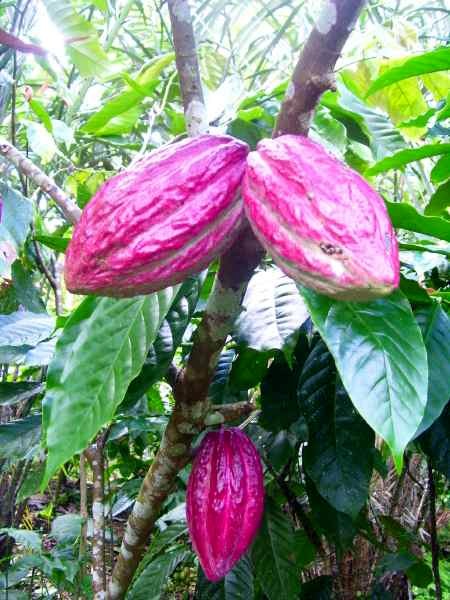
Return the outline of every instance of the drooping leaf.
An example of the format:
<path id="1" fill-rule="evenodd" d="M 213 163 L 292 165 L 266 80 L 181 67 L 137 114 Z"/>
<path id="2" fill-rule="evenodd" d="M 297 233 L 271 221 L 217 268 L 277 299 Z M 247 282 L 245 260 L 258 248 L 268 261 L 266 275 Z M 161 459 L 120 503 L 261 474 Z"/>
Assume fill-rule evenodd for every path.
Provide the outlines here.
<path id="1" fill-rule="evenodd" d="M 44 384 L 37 382 L 2 382 L 0 385 L 0 405 L 11 405 L 31 399 L 40 394 L 44 389 Z"/>
<path id="2" fill-rule="evenodd" d="M 300 579 L 295 560 L 294 544 L 295 540 L 293 526 L 289 519 L 271 500 L 267 499 L 262 523 L 252 548 L 251 555 L 255 576 L 260 586 L 269 600 L 291 600 L 298 597 L 300 589 Z"/>
<path id="3" fill-rule="evenodd" d="M 265 271 L 260 271 L 255 274 L 250 281 L 243 302 L 243 309 L 235 324 L 235 336 L 240 344 L 246 345 L 261 352 L 273 350 L 282 350 L 289 362 L 297 341 L 301 325 L 307 319 L 308 315 L 305 305 L 299 296 L 293 281 L 277 268 L 270 268 Z"/>
<path id="4" fill-rule="evenodd" d="M 426 216 L 422 215 L 411 205 L 404 202 L 396 203 L 385 201 L 391 219 L 394 227 L 429 235 L 450 242 L 450 222 L 443 218 L 435 216 Z"/>
<path id="5" fill-rule="evenodd" d="M 412 162 L 413 162 L 434 156 L 447 154 L 450 153 L 450 143 L 436 143 L 432 144 L 424 145 L 417 148 L 410 148 L 402 150 L 381 160 L 367 170 L 367 175 L 377 175 L 388 171 L 392 169 L 399 169 Z"/>
<path id="6" fill-rule="evenodd" d="M 49 368 L 47 383 L 47 392 L 43 402 L 45 435 L 48 454 L 45 483 L 50 478 L 58 466 L 86 447 L 94 435 L 113 417 L 115 410 L 122 400 L 130 383 L 140 371 L 150 347 L 178 289 L 168 288 L 163 291 L 146 296 L 120 300 L 88 297 L 70 317 L 57 344 L 55 356 Z"/>
<path id="7" fill-rule="evenodd" d="M 398 468 L 400 468 L 404 449 L 413 436 L 423 416 L 427 399 L 428 371 L 426 351 L 419 327 L 415 321 L 409 304 L 399 290 L 387 297 L 367 303 L 352 303 L 332 300 L 305 288 L 300 289 L 309 308 L 312 319 L 333 356 L 343 384 L 357 410 L 366 421 L 388 444 L 392 452 Z"/>
<path id="8" fill-rule="evenodd" d="M 432 460 L 434 468 L 441 472 L 448 480 L 450 477 L 450 401 L 439 418 L 420 436 L 419 441 L 423 450 Z"/>
<path id="9" fill-rule="evenodd" d="M 283 356 L 278 356 L 274 360 L 268 370 L 266 375 L 261 383 L 261 407 L 262 411 L 259 418 L 260 425 L 267 430 L 276 433 L 282 430 L 288 429 L 300 416 L 299 407 L 297 401 L 297 383 L 299 374 L 297 370 L 293 370 L 288 364 Z"/>
<path id="10" fill-rule="evenodd" d="M 333 359 L 324 343 L 320 340 L 314 347 L 305 363 L 298 384 L 298 394 L 300 406 L 306 418 L 309 433 L 307 445 L 303 452 L 303 465 L 319 492 L 337 511 L 345 513 L 355 518 L 367 500 L 373 464 L 374 433 L 355 410 L 337 376 Z"/>
<path id="11" fill-rule="evenodd" d="M 434 303 L 418 309 L 415 314 L 416 319 L 421 329 L 427 353 L 429 374 L 428 387 L 428 399 L 422 420 L 415 435 L 415 438 L 424 431 L 439 417 L 450 398 L 450 319 L 438 303 Z"/>
<path id="12" fill-rule="evenodd" d="M 429 73 L 440 71 L 444 71 L 450 69 L 450 48 L 446 47 L 440 47 L 428 52 L 408 58 L 399 66 L 394 67 L 386 71 L 372 83 L 367 94 L 368 96 L 383 88 L 399 81 Z"/>
<path id="13" fill-rule="evenodd" d="M 184 333 L 189 323 L 197 304 L 203 280 L 201 276 L 194 276 L 187 279 L 182 285 L 177 294 L 173 303 L 161 324 L 155 340 L 150 348 L 139 375 L 132 381 L 126 393 L 125 402 L 129 404 L 135 401 L 165 374 L 182 339 Z"/>
<path id="14" fill-rule="evenodd" d="M 126 600 L 159 600 L 170 576 L 179 564 L 183 562 L 188 558 L 192 556 L 192 553 L 184 548 L 180 548 L 159 556 L 154 560 L 148 563 L 138 576 L 133 586 L 126 595 Z"/>
<path id="15" fill-rule="evenodd" d="M 436 216 L 450 219 L 450 180 L 437 188 L 424 210 L 424 214 L 427 216 Z"/>
<path id="16" fill-rule="evenodd" d="M 39 444 L 41 432 L 41 416 L 33 414 L 22 419 L 0 424 L 0 459 L 6 459 L 11 462 L 23 459 L 30 456 Z"/>
<path id="17" fill-rule="evenodd" d="M 208 580 L 200 567 L 198 573 L 196 589 L 196 598 L 203 600 L 241 600 L 245 598 L 247 600 L 252 600 L 254 596 L 252 565 L 248 554 L 245 554 L 225 577 L 221 581 L 214 583 Z"/>

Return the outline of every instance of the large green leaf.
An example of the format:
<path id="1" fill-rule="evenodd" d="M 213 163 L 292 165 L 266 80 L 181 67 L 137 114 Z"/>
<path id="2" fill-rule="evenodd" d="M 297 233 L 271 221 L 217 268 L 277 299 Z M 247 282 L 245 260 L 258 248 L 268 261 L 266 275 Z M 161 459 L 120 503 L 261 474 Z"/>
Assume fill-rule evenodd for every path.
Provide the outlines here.
<path id="1" fill-rule="evenodd" d="M 412 162 L 413 162 L 434 156 L 446 154 L 450 153 L 450 143 L 436 143 L 434 144 L 423 145 L 417 148 L 410 148 L 402 150 L 381 160 L 367 170 L 367 175 L 376 175 L 394 169 L 399 169 Z"/>
<path id="2" fill-rule="evenodd" d="M 439 418 L 434 422 L 430 428 L 423 433 L 419 439 L 420 444 L 425 453 L 431 458 L 434 467 L 438 470 L 448 479 L 450 479 L 450 401 Z"/>
<path id="3" fill-rule="evenodd" d="M 41 393 L 44 389 L 43 384 L 38 382 L 2 382 L 0 385 L 0 405 L 10 405 L 29 400 Z"/>
<path id="4" fill-rule="evenodd" d="M 44 426 L 48 454 L 45 483 L 60 465 L 87 446 L 94 435 L 112 418 L 117 407 L 123 399 L 129 384 L 140 372 L 149 348 L 155 337 L 176 293 L 177 288 L 168 288 L 160 292 L 130 299 L 86 298 L 68 321 L 56 346 L 55 356 L 49 367 L 46 395 L 44 399 Z"/>
<path id="5" fill-rule="evenodd" d="M 415 436 L 419 435 L 424 431 L 439 417 L 450 398 L 450 319 L 437 302 L 422 307 L 416 311 L 415 316 L 420 327 L 427 351 L 429 376 L 428 387 L 428 399 L 423 417 Z"/>
<path id="6" fill-rule="evenodd" d="M 148 563 L 138 576 L 133 586 L 126 595 L 126 600 L 160 600 L 168 579 L 178 565 L 193 555 L 192 553 L 184 548 L 179 548 L 158 557 L 154 560 Z"/>
<path id="7" fill-rule="evenodd" d="M 42 0 L 51 19 L 57 26 L 59 30 L 70 43 L 67 47 L 67 52 L 74 65 L 79 69 L 81 76 L 86 77 L 100 76 L 101 77 L 108 73 L 110 69 L 110 64 L 107 56 L 101 46 L 94 26 L 75 9 L 71 2 L 56 0 Z"/>
<path id="8" fill-rule="evenodd" d="M 450 220 L 450 180 L 449 180 L 437 188 L 433 194 L 424 210 L 424 214 L 428 216 L 437 216 L 446 218 Z"/>
<path id="9" fill-rule="evenodd" d="M 107 123 L 114 118 L 133 109 L 138 104 L 140 104 L 145 97 L 153 92 L 159 76 L 164 68 L 174 61 L 174 54 L 170 53 L 156 58 L 136 79 L 137 85 L 107 101 L 102 108 L 88 119 L 82 130 L 87 133 L 100 133 Z"/>
<path id="10" fill-rule="evenodd" d="M 291 368 L 286 361 L 283 356 L 278 356 L 274 360 L 268 370 L 266 375 L 261 383 L 261 414 L 259 418 L 260 425 L 267 430 L 276 433 L 282 430 L 287 430 L 293 423 L 297 421 L 300 415 L 299 407 L 297 401 L 297 383 L 299 373 Z"/>
<path id="11" fill-rule="evenodd" d="M 209 581 L 204 574 L 201 568 L 199 567 L 196 590 L 196 598 L 203 600 L 252 600 L 254 596 L 252 565 L 249 557 L 246 553 L 227 575 L 220 581 L 216 583 Z"/>
<path id="12" fill-rule="evenodd" d="M 300 589 L 300 580 L 295 560 L 295 540 L 293 526 L 288 517 L 268 498 L 266 502 L 263 520 L 259 531 L 252 548 L 251 557 L 253 563 L 255 576 L 260 586 L 269 600 L 292 600 L 298 597 Z"/>
<path id="13" fill-rule="evenodd" d="M 396 228 L 400 228 L 435 237 L 450 242 L 450 221 L 441 217 L 433 216 L 425 216 L 421 214 L 411 205 L 404 202 L 397 203 L 385 201 L 392 223 Z"/>
<path id="14" fill-rule="evenodd" d="M 446 180 L 450 178 L 450 154 L 445 154 L 439 158 L 430 173 L 431 181 L 435 184 L 439 183 Z"/>
<path id="15" fill-rule="evenodd" d="M 243 302 L 243 310 L 237 320 L 235 327 L 235 336 L 238 342 L 259 351 L 282 350 L 289 362 L 296 344 L 301 326 L 308 316 L 306 308 L 296 289 L 295 285 L 291 279 L 285 275 L 277 268 L 269 268 L 265 271 L 260 271 L 255 274 L 250 281 Z"/>
<path id="16" fill-rule="evenodd" d="M 303 453 L 304 466 L 320 494 L 337 510 L 356 518 L 367 499 L 372 470 L 373 459 L 374 433 L 355 410 L 337 376 L 333 358 L 323 342 L 319 341 L 314 347 L 306 361 L 298 385 L 298 395 L 300 406 L 306 418 L 309 433 L 307 445 Z"/>
<path id="17" fill-rule="evenodd" d="M 4 528 L 0 529 L 0 533 L 5 533 L 9 536 L 15 539 L 16 543 L 20 544 L 25 548 L 29 550 L 39 552 L 41 548 L 42 540 L 40 535 L 36 532 L 22 529 L 10 528 Z"/>
<path id="18" fill-rule="evenodd" d="M 428 52 L 408 58 L 399 66 L 394 67 L 386 71 L 372 83 L 367 93 L 368 96 L 381 89 L 394 83 L 413 77 L 438 71 L 444 71 L 450 69 L 450 48 L 446 47 L 441 47 Z"/>
<path id="19" fill-rule="evenodd" d="M 26 239 L 33 216 L 33 207 L 30 201 L 21 194 L 0 181 L 1 220 L 0 218 L 0 276 L 5 275 L 9 276 L 9 270 L 10 266 L 16 259 L 22 245 Z"/>
<path id="20" fill-rule="evenodd" d="M 151 346 L 139 375 L 130 383 L 125 399 L 126 404 L 134 402 L 165 374 L 182 339 L 184 333 L 189 323 L 197 304 L 203 279 L 201 276 L 189 277 L 181 286 L 170 309 L 162 322 L 155 340 Z"/>
<path id="21" fill-rule="evenodd" d="M 41 430 L 41 419 L 40 415 L 30 415 L 22 419 L 13 421 L 0 425 L 0 459 L 6 459 L 11 462 L 28 458 L 38 445 L 40 440 Z"/>
<path id="22" fill-rule="evenodd" d="M 26 311 L 18 311 L 7 315 L 0 315 L 0 362 L 9 363 L 19 362 L 27 355 L 28 351 L 35 347 L 43 340 L 49 337 L 53 330 L 55 325 L 54 319 L 48 315 L 43 313 L 33 313 Z"/>
<path id="23" fill-rule="evenodd" d="M 31 272 L 27 272 L 19 260 L 16 260 L 11 267 L 12 281 L 16 299 L 19 304 L 25 309 L 35 313 L 46 313 L 45 305 L 40 297 L 38 290 L 34 287 Z"/>
<path id="24" fill-rule="evenodd" d="M 401 467 L 404 449 L 413 436 L 423 416 L 427 400 L 428 376 L 427 356 L 420 330 L 413 316 L 410 305 L 400 291 L 394 292 L 391 296 L 368 303 L 337 302 L 305 288 L 300 288 L 314 322 L 333 356 L 342 381 L 355 407 L 370 426 L 385 439 L 392 451 L 397 467 Z"/>

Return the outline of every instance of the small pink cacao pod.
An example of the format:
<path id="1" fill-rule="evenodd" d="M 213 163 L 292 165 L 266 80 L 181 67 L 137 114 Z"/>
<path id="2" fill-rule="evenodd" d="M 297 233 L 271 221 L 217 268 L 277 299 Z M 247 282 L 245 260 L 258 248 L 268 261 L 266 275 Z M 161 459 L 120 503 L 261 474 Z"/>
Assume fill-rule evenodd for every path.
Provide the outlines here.
<path id="1" fill-rule="evenodd" d="M 342 163 L 317 143 L 303 136 L 285 135 L 274 139 L 266 139 L 259 142 L 256 152 L 249 153 L 243 187 L 243 195 L 246 213 L 255 234 L 280 268 L 295 280 L 320 293 L 343 300 L 365 301 L 390 293 L 399 284 L 399 267 L 398 244 L 383 199 L 359 174 Z"/>
<path id="2" fill-rule="evenodd" d="M 223 428 L 218 431 L 209 432 L 202 441 L 195 457 L 187 488 L 186 507 L 187 521 L 191 540 L 204 572 L 209 580 L 217 581 L 223 578 L 245 552 L 254 539 L 260 524 L 264 505 L 264 491 L 262 465 L 258 452 L 249 438 L 238 428 Z"/>
<path id="3" fill-rule="evenodd" d="M 226 135 L 205 135 L 185 140 L 153 151 L 130 168 L 109 179 L 98 191 L 85 208 L 75 230 L 66 255 L 65 278 L 68 289 L 75 293 L 123 297 L 149 293 L 180 282 L 191 274 L 199 272 L 230 245 L 243 219 L 243 208 L 239 190 L 244 171 L 248 148 L 245 143 Z"/>

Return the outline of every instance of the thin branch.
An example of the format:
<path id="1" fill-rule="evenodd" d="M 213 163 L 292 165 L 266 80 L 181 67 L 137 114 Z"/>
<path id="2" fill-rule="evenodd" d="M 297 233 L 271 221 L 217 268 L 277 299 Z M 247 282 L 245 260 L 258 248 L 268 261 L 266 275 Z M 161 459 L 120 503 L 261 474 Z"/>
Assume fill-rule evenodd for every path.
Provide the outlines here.
<path id="1" fill-rule="evenodd" d="M 435 596 L 436 600 L 442 600 L 442 589 L 439 565 L 439 543 L 437 535 L 436 518 L 436 489 L 431 458 L 427 460 L 428 474 L 429 502 L 430 508 L 430 532 L 431 542 L 432 564 L 432 568 L 435 585 Z"/>
<path id="2" fill-rule="evenodd" d="M 322 12 L 304 46 L 286 93 L 276 125 L 274 135 L 291 134 L 307 134 L 314 110 L 322 93 L 329 89 L 333 89 L 335 85 L 333 71 L 342 49 L 366 0 L 328 0 L 324 2 Z"/>
<path id="3" fill-rule="evenodd" d="M 36 259 L 36 263 L 38 268 L 48 281 L 52 289 L 54 294 L 55 304 L 55 311 L 57 315 L 60 315 L 62 311 L 61 295 L 58 281 L 53 275 L 50 270 L 45 263 L 38 243 L 36 240 L 33 240 L 33 246 L 35 251 Z"/>
<path id="4" fill-rule="evenodd" d="M 173 40 L 176 56 L 176 65 L 180 81 L 187 131 L 189 136 L 195 136 L 206 132 L 208 128 L 207 112 L 204 100 L 201 81 L 191 14 L 188 0 L 167 0 L 172 28 Z"/>
<path id="5" fill-rule="evenodd" d="M 214 406 L 212 412 L 209 413 L 205 419 L 205 426 L 217 425 L 236 420 L 242 417 L 246 417 L 254 411 L 256 407 L 255 403 L 251 400 L 246 400 L 246 401 Z"/>
<path id="6" fill-rule="evenodd" d="M 4 139 L 0 139 L 0 154 L 7 160 L 16 166 L 19 172 L 34 181 L 34 183 L 51 197 L 59 207 L 67 220 L 74 225 L 78 221 L 81 215 L 81 210 L 69 196 L 49 177 L 44 172 L 12 145 Z"/>

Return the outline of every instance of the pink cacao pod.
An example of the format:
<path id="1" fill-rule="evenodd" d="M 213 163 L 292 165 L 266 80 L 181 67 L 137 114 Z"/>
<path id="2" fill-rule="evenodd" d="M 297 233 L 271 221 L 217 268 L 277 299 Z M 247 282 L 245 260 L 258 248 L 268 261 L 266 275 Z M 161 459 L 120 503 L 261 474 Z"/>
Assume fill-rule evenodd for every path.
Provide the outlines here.
<path id="1" fill-rule="evenodd" d="M 259 142 L 256 152 L 249 153 L 243 187 L 243 195 L 246 213 L 255 234 L 280 268 L 295 280 L 316 291 L 341 300 L 365 301 L 390 293 L 399 284 L 399 268 L 398 245 L 383 199 L 359 174 L 342 163 L 317 143 L 303 136 L 285 135 L 274 139 L 266 139 Z"/>
<path id="2" fill-rule="evenodd" d="M 123 297 L 149 293 L 180 282 L 191 274 L 199 272 L 230 245 L 243 219 L 243 208 L 239 190 L 244 171 L 248 148 L 245 143 L 225 135 L 204 135 L 155 150 L 131 167 L 108 180 L 86 206 L 76 227 L 66 255 L 65 278 L 68 289 L 75 293 Z"/>
<path id="3" fill-rule="evenodd" d="M 245 552 L 253 540 L 259 527 L 263 511 L 264 501 L 263 475 L 260 457 L 254 445 L 248 437 L 238 428 L 223 428 L 218 431 L 209 432 L 202 441 L 195 457 L 187 488 L 186 507 L 187 521 L 191 540 L 204 572 L 209 580 L 217 581 L 223 578 Z"/>

